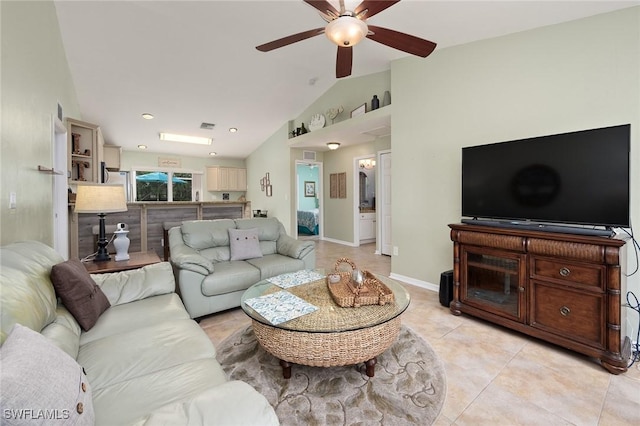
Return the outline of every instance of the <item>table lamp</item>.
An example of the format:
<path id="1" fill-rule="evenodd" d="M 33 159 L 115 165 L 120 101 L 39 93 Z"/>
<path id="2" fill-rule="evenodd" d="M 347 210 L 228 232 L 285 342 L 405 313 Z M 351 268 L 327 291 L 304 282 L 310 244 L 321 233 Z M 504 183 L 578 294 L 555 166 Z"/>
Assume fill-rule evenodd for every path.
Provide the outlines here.
<path id="1" fill-rule="evenodd" d="M 99 218 L 98 250 L 93 260 L 97 262 L 111 260 L 107 250 L 108 241 L 105 234 L 105 214 L 108 213 L 128 211 L 125 197 L 124 186 L 120 185 L 96 184 L 78 184 L 77 191 L 75 209 L 75 213 L 96 213 Z"/>

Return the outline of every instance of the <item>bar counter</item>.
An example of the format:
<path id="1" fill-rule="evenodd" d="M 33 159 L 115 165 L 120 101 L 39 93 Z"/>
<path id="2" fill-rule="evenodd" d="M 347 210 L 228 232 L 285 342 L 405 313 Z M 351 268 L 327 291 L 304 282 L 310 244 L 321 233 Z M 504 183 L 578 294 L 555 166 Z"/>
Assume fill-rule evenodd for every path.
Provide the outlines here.
<path id="1" fill-rule="evenodd" d="M 180 222 L 188 220 L 204 220 L 227 218 L 251 218 L 251 201 L 204 201 L 202 202 L 132 202 L 127 204 L 129 211 L 105 214 L 107 240 L 111 238 L 117 223 L 124 223 L 128 225 L 130 243 L 129 252 L 146 252 L 152 249 L 163 259 L 163 223 L 168 222 Z M 98 226 L 99 222 L 98 216 L 94 214 L 77 213 L 73 212 L 73 204 L 69 205 L 70 258 L 83 258 L 95 252 L 96 235 L 93 228 Z M 108 247 L 109 252 L 115 252 L 112 242 Z"/>

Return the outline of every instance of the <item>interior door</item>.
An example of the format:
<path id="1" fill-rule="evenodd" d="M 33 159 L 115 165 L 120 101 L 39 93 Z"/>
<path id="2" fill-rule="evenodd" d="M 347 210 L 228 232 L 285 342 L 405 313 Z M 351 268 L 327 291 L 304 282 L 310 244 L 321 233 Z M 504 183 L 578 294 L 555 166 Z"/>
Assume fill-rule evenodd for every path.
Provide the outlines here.
<path id="1" fill-rule="evenodd" d="M 391 191 L 391 165 L 392 157 L 391 152 L 385 152 L 380 154 L 380 189 L 379 193 L 381 198 L 380 203 L 380 250 L 381 254 L 392 256 L 393 248 L 392 236 L 391 215 L 391 204 L 392 200 Z"/>

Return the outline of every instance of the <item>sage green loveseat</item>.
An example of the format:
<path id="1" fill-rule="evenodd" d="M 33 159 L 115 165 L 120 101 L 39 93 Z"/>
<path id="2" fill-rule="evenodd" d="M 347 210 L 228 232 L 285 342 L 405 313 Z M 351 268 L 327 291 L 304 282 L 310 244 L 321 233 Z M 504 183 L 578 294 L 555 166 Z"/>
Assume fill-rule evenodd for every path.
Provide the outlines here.
<path id="1" fill-rule="evenodd" d="M 286 273 L 315 268 L 315 243 L 311 241 L 301 241 L 288 236 L 282 224 L 275 218 L 254 218 L 250 219 L 227 219 L 186 221 L 180 226 L 169 229 L 171 261 L 173 266 L 181 297 L 192 319 L 213 313 L 240 306 L 241 296 L 248 287 L 264 279 Z M 255 257 L 239 260 L 232 260 L 234 255 L 229 234 L 235 230 L 242 231 L 255 231 L 259 241 L 259 249 Z"/>

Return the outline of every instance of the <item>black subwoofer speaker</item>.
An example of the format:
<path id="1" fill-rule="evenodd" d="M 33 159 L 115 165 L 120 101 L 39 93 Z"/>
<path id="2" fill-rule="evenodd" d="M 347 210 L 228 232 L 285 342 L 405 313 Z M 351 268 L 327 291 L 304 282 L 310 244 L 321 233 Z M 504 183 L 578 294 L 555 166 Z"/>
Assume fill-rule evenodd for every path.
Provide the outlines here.
<path id="1" fill-rule="evenodd" d="M 453 298 L 453 270 L 449 270 L 442 273 L 440 278 L 439 297 L 440 302 L 442 306 L 449 307 L 450 303 Z"/>

